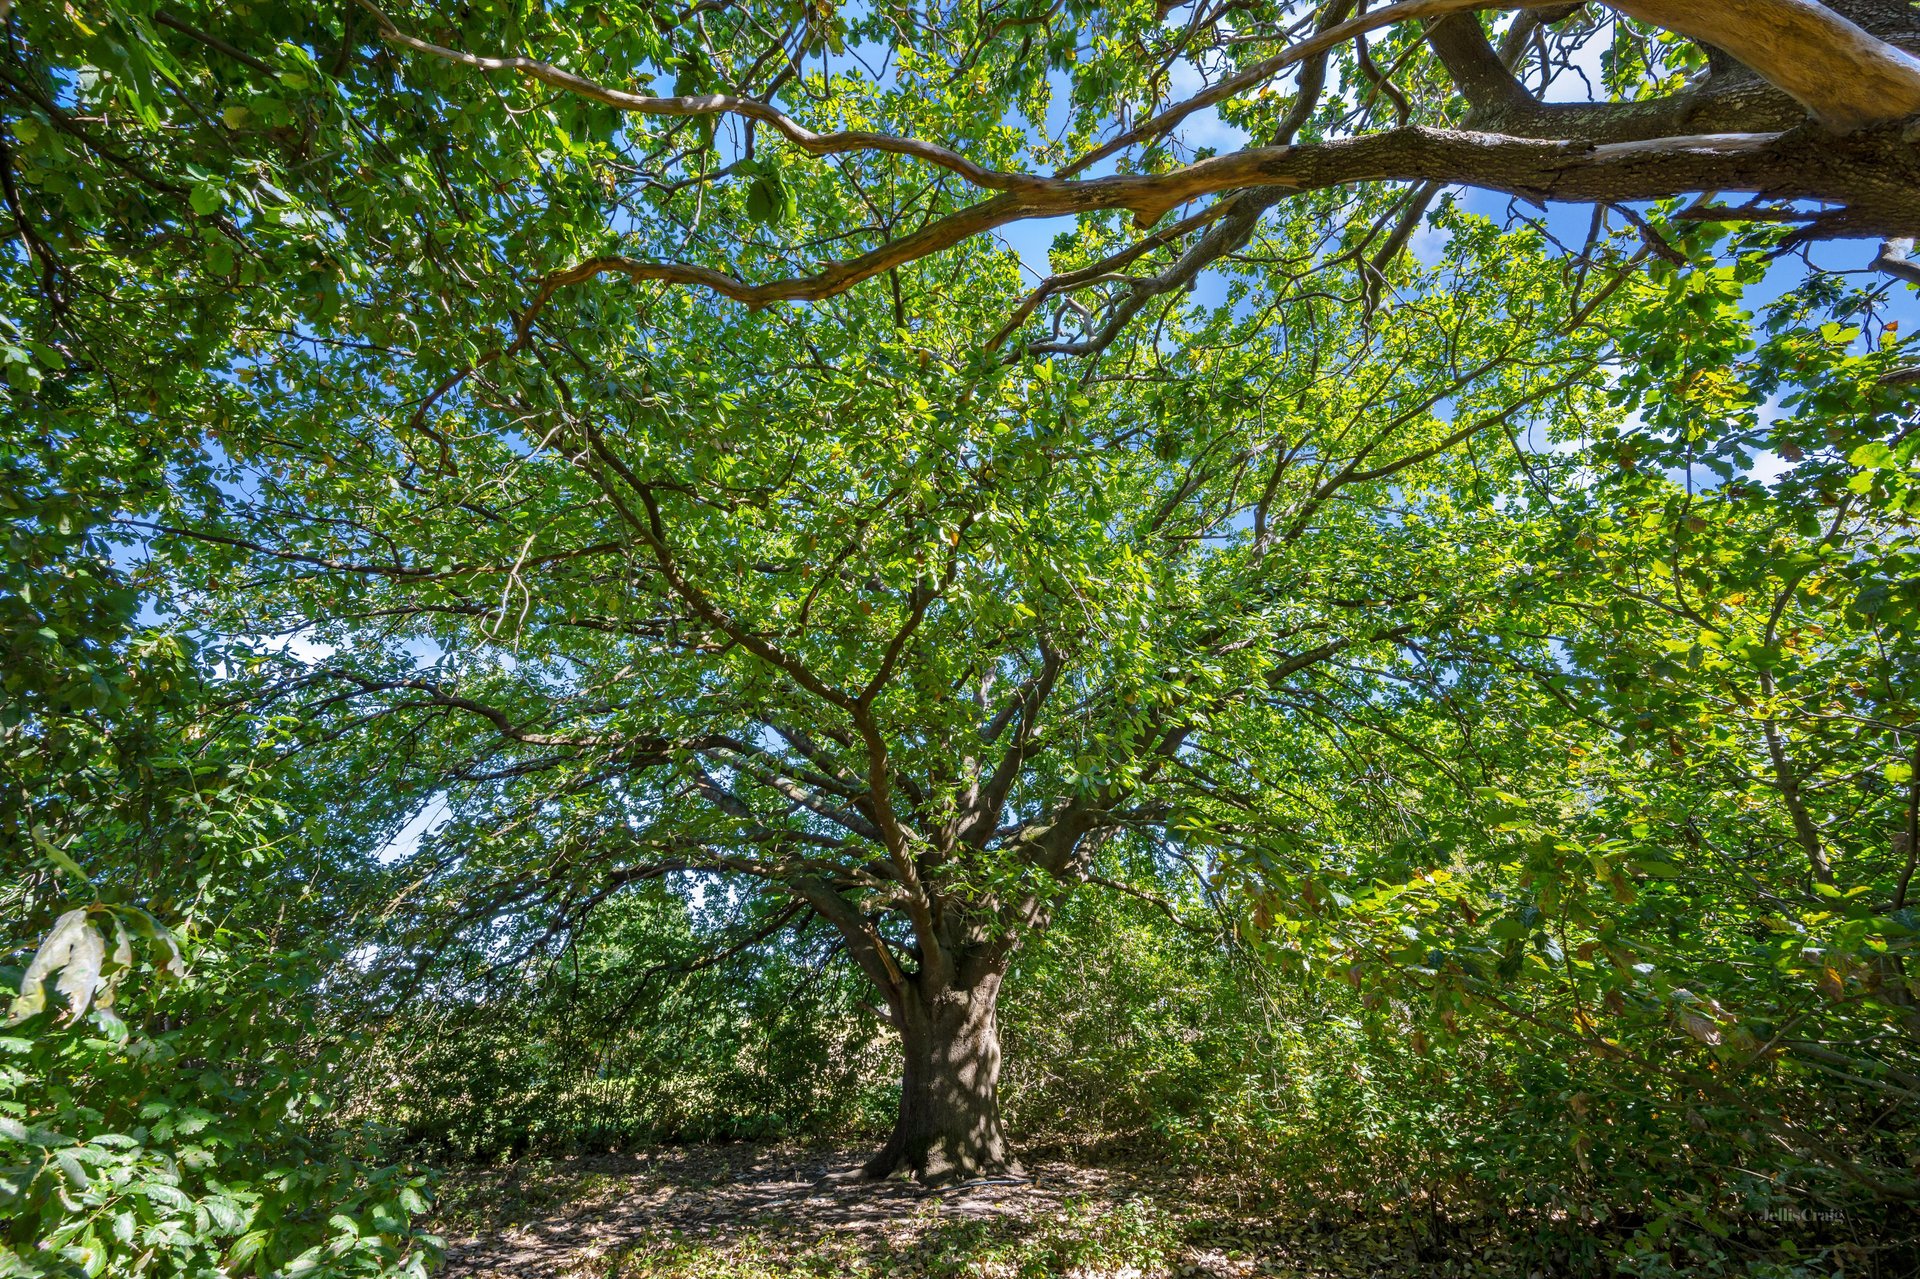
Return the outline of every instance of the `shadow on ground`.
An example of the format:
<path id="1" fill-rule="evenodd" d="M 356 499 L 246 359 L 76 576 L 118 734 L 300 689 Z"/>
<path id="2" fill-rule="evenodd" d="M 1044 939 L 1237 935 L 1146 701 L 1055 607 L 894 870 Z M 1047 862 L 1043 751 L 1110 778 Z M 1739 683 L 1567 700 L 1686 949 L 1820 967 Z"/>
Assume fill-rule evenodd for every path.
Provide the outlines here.
<path id="1" fill-rule="evenodd" d="M 747 1265 L 751 1258 L 791 1265 L 802 1253 L 837 1259 L 855 1272 L 894 1260 L 896 1270 L 916 1253 L 1017 1249 L 1036 1223 L 1100 1223 L 1124 1207 L 1178 1190 L 1128 1174 L 1053 1162 L 1029 1163 L 1027 1181 L 998 1180 L 931 1192 L 904 1181 L 857 1182 L 859 1156 L 744 1145 L 671 1148 L 634 1155 L 593 1156 L 465 1174 L 451 1187 L 447 1276 L 523 1276 L 532 1279 L 599 1273 L 645 1274 L 649 1258 L 687 1257 L 700 1250 Z M 947 1274 L 934 1254 L 912 1269 Z M 970 1273 L 964 1262 L 950 1273 Z"/>
<path id="2" fill-rule="evenodd" d="M 1409 1210 L 1370 1216 L 1349 1212 L 1292 1213 L 1246 1200 L 1231 1180 L 1144 1164 L 1104 1168 L 1057 1160 L 1029 1160 L 1030 1181 L 992 1182 L 932 1191 L 901 1181 L 870 1183 L 854 1179 L 863 1155 L 734 1144 L 665 1148 L 630 1154 L 529 1162 L 454 1174 L 443 1189 L 440 1229 L 449 1242 L 445 1279 L 1048 1279 L 1225 1279 L 1268 1275 L 1304 1279 L 1512 1279 L 1615 1273 L 1591 1232 L 1565 1222 L 1556 1238 L 1579 1244 L 1578 1257 L 1556 1242 L 1545 1254 L 1510 1222 Z M 1855 1244 L 1844 1255 L 1861 1260 L 1833 1273 L 1910 1274 L 1909 1269 L 1873 1269 L 1869 1250 Z M 1752 1245 L 1779 1244 L 1777 1224 L 1748 1229 Z M 1809 1238 L 1806 1257 L 1842 1257 Z M 1829 1273 L 1826 1269 L 1789 1268 L 1766 1273 Z"/>

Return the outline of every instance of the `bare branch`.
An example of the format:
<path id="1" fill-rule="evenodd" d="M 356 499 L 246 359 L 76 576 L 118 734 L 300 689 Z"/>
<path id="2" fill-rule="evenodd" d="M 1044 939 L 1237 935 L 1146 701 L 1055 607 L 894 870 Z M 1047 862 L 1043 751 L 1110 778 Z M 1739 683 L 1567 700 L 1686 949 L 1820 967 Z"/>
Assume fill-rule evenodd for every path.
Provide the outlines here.
<path id="1" fill-rule="evenodd" d="M 1474 112 L 1491 119 L 1538 106 L 1537 98 L 1523 86 L 1487 39 L 1479 20 L 1471 15 L 1458 15 L 1428 22 L 1426 31 L 1427 41 Z"/>
<path id="2" fill-rule="evenodd" d="M 768 102 L 726 94 L 710 94 L 655 97 L 609 88 L 539 60 L 518 56 L 481 56 L 431 43 L 402 32 L 385 14 L 366 0 L 357 1 L 376 18 L 383 38 L 392 44 L 485 72 L 508 71 L 627 113 L 663 117 L 691 117 L 733 115 L 768 125 L 793 144 L 815 157 L 867 151 L 915 158 L 956 173 L 974 185 L 991 190 L 1018 191 L 1042 180 L 1032 176 L 989 169 L 946 147 L 924 141 L 871 132 L 816 133 L 800 125 Z"/>
<path id="3" fill-rule="evenodd" d="M 406 704 L 416 706 L 437 706 L 464 711 L 486 720 L 504 737 L 529 745 L 589 748 L 619 746 L 633 749 L 635 761 L 664 762 L 671 745 L 665 738 L 639 739 L 617 735 L 569 736 L 528 731 L 515 723 L 505 712 L 472 699 L 453 694 L 434 682 L 419 677 L 393 680 L 374 679 L 339 668 L 329 668 L 321 674 L 352 684 L 364 693 L 406 691 L 421 693 Z"/>
<path id="4" fill-rule="evenodd" d="M 1871 264 L 1872 268 L 1896 277 L 1911 284 L 1920 285 L 1920 265 L 1913 262 L 1911 258 L 1915 243 L 1913 237 L 1898 237 L 1885 240 L 1881 245 L 1877 255 Z"/>

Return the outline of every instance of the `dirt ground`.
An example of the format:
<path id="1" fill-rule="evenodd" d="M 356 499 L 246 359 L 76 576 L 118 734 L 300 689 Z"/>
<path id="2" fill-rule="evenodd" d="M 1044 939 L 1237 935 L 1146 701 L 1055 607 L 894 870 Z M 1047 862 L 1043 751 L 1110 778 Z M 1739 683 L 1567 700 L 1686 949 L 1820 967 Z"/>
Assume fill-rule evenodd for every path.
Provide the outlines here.
<path id="1" fill-rule="evenodd" d="M 783 1279 L 787 1276 L 900 1276 L 915 1279 L 1019 1279 L 1058 1275 L 1073 1279 L 1184 1279 L 1189 1276 L 1393 1277 L 1510 1274 L 1487 1249 L 1468 1248 L 1472 1260 L 1439 1258 L 1421 1246 L 1404 1221 L 1379 1231 L 1359 1227 L 1334 1233 L 1297 1223 L 1251 1221 L 1237 1211 L 1233 1191 L 1157 1170 L 1101 1168 L 1045 1158 L 1026 1161 L 1027 1178 L 928 1191 L 908 1182 L 863 1183 L 853 1178 L 864 1155 L 732 1143 L 533 1162 L 458 1174 L 445 1186 L 440 1231 L 447 1239 L 447 1279 Z"/>
<path id="2" fill-rule="evenodd" d="M 739 1143 L 521 1162 L 451 1173 L 442 1185 L 437 1230 L 448 1244 L 443 1279 L 1060 1279 L 1551 1279 L 1567 1274 L 1614 1273 L 1592 1250 L 1596 1239 L 1581 1231 L 1583 1264 L 1557 1246 L 1544 1253 L 1511 1224 L 1481 1219 L 1449 1220 L 1415 1206 L 1373 1216 L 1322 1205 L 1304 1213 L 1255 1200 L 1255 1186 L 1226 1176 L 1142 1162 L 1028 1155 L 1023 1178 L 930 1191 L 906 1181 L 862 1182 L 854 1176 L 867 1153 Z M 1831 1248 L 1809 1235 L 1796 1253 L 1809 1262 L 1779 1274 L 1919 1275 L 1866 1238 Z M 1777 1222 L 1750 1227 L 1752 1248 L 1779 1243 Z"/>
<path id="3" fill-rule="evenodd" d="M 697 1240 L 720 1252 L 748 1237 L 780 1236 L 799 1249 L 816 1242 L 898 1253 L 943 1225 L 971 1221 L 1010 1226 L 1059 1215 L 1071 1205 L 1095 1212 L 1164 1190 L 1133 1176 L 1055 1162 L 1029 1163 L 1026 1182 L 998 1181 L 931 1192 L 905 1181 L 858 1182 L 860 1156 L 741 1144 L 667 1149 L 635 1155 L 590 1156 L 561 1161 L 534 1173 L 518 1168 L 474 1175 L 460 1190 L 464 1232 L 448 1235 L 447 1277 L 518 1276 L 541 1279 L 598 1270 L 598 1263 L 666 1239 Z"/>
<path id="4" fill-rule="evenodd" d="M 1025 1181 L 995 1181 L 929 1192 L 907 1181 L 854 1180 L 862 1156 L 778 1146 L 714 1145 L 592 1156 L 462 1174 L 447 1189 L 447 1267 L 448 1278 L 579 1279 L 659 1273 L 1034 1273 L 1031 1251 L 1012 1263 L 973 1262 L 955 1250 L 986 1247 L 981 1256 L 1000 1256 L 1043 1227 L 1114 1234 L 1106 1223 L 1150 1203 L 1179 1208 L 1191 1189 L 1187 1183 L 1048 1160 L 1027 1161 Z M 1178 1255 L 1131 1266 L 1064 1266 L 1047 1272 L 1095 1275 L 1245 1275 L 1292 1272 L 1229 1257 L 1225 1251 L 1179 1243 Z"/>

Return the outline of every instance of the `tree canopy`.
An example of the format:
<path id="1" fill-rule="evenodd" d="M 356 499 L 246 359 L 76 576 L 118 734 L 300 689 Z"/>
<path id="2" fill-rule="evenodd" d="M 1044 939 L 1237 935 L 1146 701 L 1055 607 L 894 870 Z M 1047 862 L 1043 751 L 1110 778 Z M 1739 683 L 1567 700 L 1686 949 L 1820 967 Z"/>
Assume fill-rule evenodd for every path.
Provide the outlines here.
<path id="1" fill-rule="evenodd" d="M 904 1062 L 897 1121 L 869 1171 L 954 1181 L 1013 1167 L 997 1093 L 1001 983 L 1079 892 L 1222 931 L 1295 982 L 1347 984 L 1366 1019 L 1427 1049 L 1500 1027 L 1529 1053 L 1601 1063 L 1623 1108 L 1660 1095 L 1784 1177 L 1889 1205 L 1918 1194 L 1908 1157 L 1920 1071 L 1912 886 L 1920 819 L 1912 677 L 1919 610 L 1908 252 L 1920 224 L 1920 11 L 1900 0 L 1573 4 L 1395 3 L 475 4 L 2 6 L 0 173 L 11 224 L 0 325 L 10 387 L 4 834 L 21 867 L 16 1021 L 46 1030 L 112 1010 L 121 970 L 174 971 L 197 930 L 350 944 L 312 1000 L 454 998 L 529 971 L 662 890 L 723 917 L 699 964 L 810 936 L 858 975 Z M 1569 1101 L 1568 1140 L 1583 1161 L 1619 1115 Z M 383 862 L 387 839 L 431 801 L 450 819 Z"/>

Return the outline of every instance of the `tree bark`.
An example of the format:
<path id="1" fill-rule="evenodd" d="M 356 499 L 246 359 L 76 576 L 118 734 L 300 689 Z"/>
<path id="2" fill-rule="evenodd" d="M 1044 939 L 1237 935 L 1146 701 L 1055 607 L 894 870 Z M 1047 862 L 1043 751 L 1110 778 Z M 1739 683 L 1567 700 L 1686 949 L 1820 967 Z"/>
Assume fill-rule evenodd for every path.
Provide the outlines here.
<path id="1" fill-rule="evenodd" d="M 865 1176 L 877 1179 L 906 1172 L 927 1186 L 1018 1172 L 1004 1135 L 997 1089 L 1001 1061 L 997 1020 L 998 972 L 984 975 L 968 987 L 956 983 L 938 991 L 923 992 L 917 982 L 908 982 L 893 1003 L 896 1026 L 903 1036 L 904 1062 L 899 1112 L 892 1136 L 866 1166 Z"/>
<path id="2" fill-rule="evenodd" d="M 1629 15 L 1718 47 L 1797 100 L 1825 126 L 1843 132 L 1920 115 L 1920 61 L 1817 0 L 1607 0 L 1610 6 Z"/>

